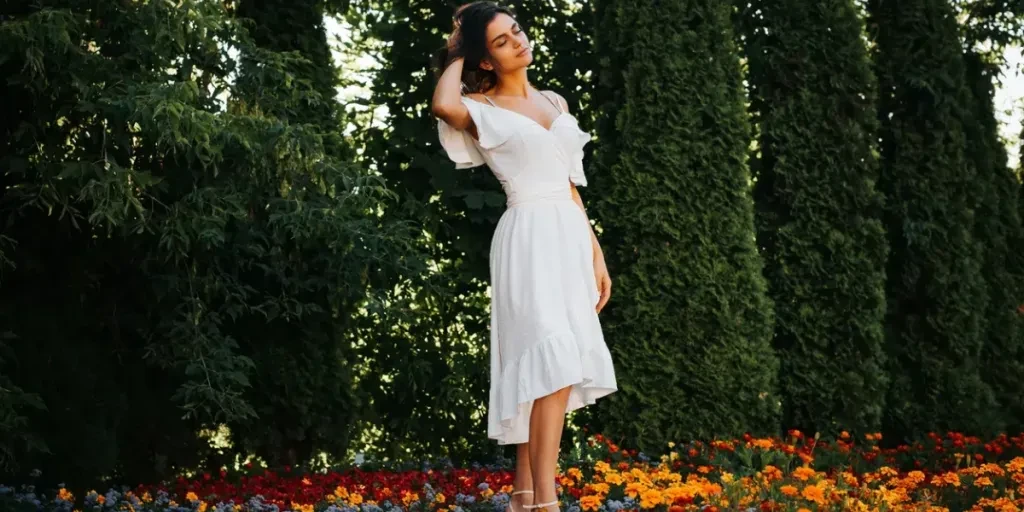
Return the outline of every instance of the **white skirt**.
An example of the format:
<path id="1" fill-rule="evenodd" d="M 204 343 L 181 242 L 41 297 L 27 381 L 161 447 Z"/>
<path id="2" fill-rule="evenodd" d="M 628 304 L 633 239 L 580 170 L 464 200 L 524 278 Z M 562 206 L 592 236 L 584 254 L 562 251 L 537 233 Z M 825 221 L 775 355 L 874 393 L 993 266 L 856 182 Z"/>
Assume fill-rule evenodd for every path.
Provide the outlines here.
<path id="1" fill-rule="evenodd" d="M 583 212 L 572 199 L 549 199 L 541 201 L 520 203 L 507 209 L 497 224 L 490 248 L 491 297 L 490 390 L 488 416 L 488 437 L 502 445 L 528 443 L 530 416 L 534 400 L 571 385 L 566 412 L 573 411 L 617 390 L 614 368 L 595 309 L 599 296 L 594 274 L 589 226 Z"/>

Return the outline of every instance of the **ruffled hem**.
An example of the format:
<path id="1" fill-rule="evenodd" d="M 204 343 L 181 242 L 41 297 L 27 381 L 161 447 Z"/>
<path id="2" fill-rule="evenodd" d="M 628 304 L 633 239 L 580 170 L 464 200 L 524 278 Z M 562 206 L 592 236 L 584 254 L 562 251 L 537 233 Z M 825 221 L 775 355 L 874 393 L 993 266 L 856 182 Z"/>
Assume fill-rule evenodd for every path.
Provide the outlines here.
<path id="1" fill-rule="evenodd" d="M 497 402 L 490 405 L 496 409 L 491 414 L 497 414 L 497 422 L 490 422 L 488 436 L 502 444 L 520 444 L 528 441 L 529 421 L 533 401 L 566 387 L 572 386 L 566 409 L 566 413 L 594 403 L 600 398 L 617 391 L 612 359 L 603 344 L 582 351 L 573 334 L 552 335 L 502 368 L 500 381 L 492 384 L 497 395 Z"/>

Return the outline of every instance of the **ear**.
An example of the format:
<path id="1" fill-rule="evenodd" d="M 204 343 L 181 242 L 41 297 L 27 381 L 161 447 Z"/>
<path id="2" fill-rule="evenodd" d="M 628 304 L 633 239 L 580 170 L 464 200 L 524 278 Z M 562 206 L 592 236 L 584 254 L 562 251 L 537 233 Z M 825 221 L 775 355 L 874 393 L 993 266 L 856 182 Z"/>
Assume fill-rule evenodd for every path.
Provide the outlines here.
<path id="1" fill-rule="evenodd" d="M 479 66 L 482 69 L 489 71 L 494 71 L 494 67 L 490 61 L 488 56 L 480 61 Z"/>

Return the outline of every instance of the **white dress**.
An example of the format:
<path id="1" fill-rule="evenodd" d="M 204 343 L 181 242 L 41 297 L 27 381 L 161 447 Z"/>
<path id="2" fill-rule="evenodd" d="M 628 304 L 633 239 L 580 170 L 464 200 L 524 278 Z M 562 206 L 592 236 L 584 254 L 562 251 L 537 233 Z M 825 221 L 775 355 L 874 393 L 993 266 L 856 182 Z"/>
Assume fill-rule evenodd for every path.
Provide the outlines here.
<path id="1" fill-rule="evenodd" d="M 491 314 L 490 381 L 487 436 L 502 445 L 526 443 L 529 439 L 529 422 L 534 400 L 571 385 L 566 412 L 581 408 L 617 390 L 614 368 L 595 309 L 599 296 L 594 274 L 589 225 L 583 212 L 572 199 L 570 185 L 586 186 L 582 162 L 584 146 L 591 137 L 580 129 L 575 118 L 560 109 L 549 130 L 521 113 L 462 97 L 475 123 L 479 141 L 466 131 L 457 130 L 439 120 L 440 143 L 459 169 L 487 164 L 504 188 L 508 207 L 498 222 L 490 247 Z"/>

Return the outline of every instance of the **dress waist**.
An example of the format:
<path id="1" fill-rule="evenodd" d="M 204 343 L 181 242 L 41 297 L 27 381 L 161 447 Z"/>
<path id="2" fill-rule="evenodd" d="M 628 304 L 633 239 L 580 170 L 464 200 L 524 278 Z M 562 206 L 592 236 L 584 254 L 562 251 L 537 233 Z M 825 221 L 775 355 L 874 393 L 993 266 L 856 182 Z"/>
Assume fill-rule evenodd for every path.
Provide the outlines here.
<path id="1" fill-rule="evenodd" d="M 506 190 L 507 206 L 509 208 L 526 204 L 541 203 L 553 203 L 569 201 L 573 201 L 571 192 L 568 187 L 555 190 L 535 191 L 527 191 L 523 190 L 517 191 Z"/>

